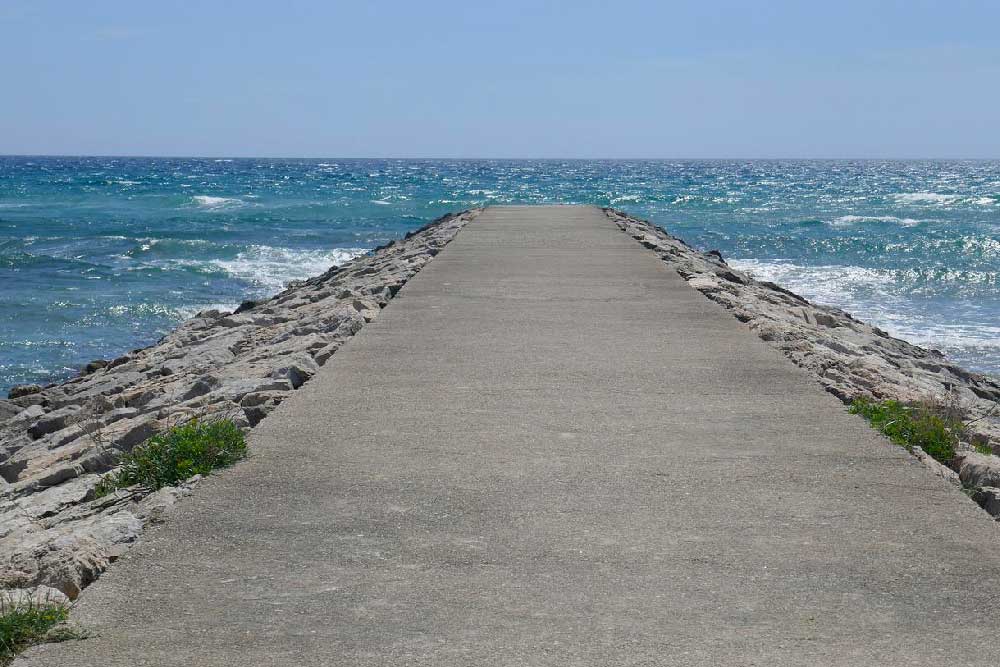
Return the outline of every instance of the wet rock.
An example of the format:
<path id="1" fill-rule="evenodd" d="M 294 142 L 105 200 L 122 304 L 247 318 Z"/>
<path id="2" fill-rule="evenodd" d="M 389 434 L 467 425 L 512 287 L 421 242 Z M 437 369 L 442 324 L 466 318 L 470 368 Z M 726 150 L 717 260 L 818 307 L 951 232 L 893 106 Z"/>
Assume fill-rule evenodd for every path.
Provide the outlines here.
<path id="1" fill-rule="evenodd" d="M 85 365 L 82 371 L 84 375 L 88 375 L 93 373 L 108 366 L 109 362 L 106 360 L 100 359 L 92 361 Z"/>
<path id="2" fill-rule="evenodd" d="M 37 384 L 22 384 L 20 385 L 16 385 L 11 388 L 8 393 L 8 399 L 14 399 L 38 393 L 42 391 L 42 386 Z"/>

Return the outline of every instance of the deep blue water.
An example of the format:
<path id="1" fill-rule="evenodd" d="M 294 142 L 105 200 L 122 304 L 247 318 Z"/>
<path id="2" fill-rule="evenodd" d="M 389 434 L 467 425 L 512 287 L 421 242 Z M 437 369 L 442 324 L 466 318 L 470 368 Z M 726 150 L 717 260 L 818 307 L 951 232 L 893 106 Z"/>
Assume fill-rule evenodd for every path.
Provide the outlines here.
<path id="1" fill-rule="evenodd" d="M 966 366 L 1000 375 L 1000 162 L 954 161 L 542 161 L 189 159 L 0 157 L 0 390 L 21 382 L 45 382 L 67 377 L 88 361 L 151 343 L 184 318 L 205 307 L 232 307 L 248 296 L 275 293 L 286 281 L 317 274 L 332 264 L 404 233 L 445 212 L 490 203 L 589 203 L 614 206 L 661 224 L 699 248 L 720 250 L 732 263 L 821 302 L 839 305 L 907 340 L 936 347 Z"/>

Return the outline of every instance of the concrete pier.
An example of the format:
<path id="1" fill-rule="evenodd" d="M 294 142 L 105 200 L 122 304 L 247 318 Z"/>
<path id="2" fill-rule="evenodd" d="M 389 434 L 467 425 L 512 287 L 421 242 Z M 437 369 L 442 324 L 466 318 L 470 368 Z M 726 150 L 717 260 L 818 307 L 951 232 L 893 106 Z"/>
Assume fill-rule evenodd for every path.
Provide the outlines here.
<path id="1" fill-rule="evenodd" d="M 996 665 L 1000 654 L 1000 530 L 985 512 L 881 437 L 801 371 L 590 207 L 497 207 L 474 220 L 306 385 L 251 432 L 251 459 L 208 480 L 168 515 L 167 521 L 85 592 L 73 615 L 94 637 L 30 650 L 17 665 L 423 665 L 436 667 L 486 665 Z"/>

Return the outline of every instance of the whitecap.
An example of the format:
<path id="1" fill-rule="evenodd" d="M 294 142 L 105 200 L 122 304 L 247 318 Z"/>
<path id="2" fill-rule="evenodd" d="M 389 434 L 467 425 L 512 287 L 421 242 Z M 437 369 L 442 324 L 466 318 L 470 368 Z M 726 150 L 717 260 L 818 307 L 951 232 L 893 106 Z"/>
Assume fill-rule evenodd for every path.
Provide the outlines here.
<path id="1" fill-rule="evenodd" d="M 192 304 L 176 307 L 172 309 L 172 313 L 176 318 L 185 320 L 194 317 L 197 313 L 208 310 L 217 310 L 221 312 L 230 312 L 236 309 L 239 304 L 233 303 L 205 303 L 201 304 Z"/>
<path id="2" fill-rule="evenodd" d="M 627 194 L 614 197 L 609 200 L 612 205 L 626 202 L 635 203 L 639 203 L 642 201 L 642 197 L 640 195 L 632 194 Z"/>
<path id="3" fill-rule="evenodd" d="M 911 218 L 901 218 L 894 216 L 871 216 L 845 215 L 832 220 L 828 224 L 835 227 L 843 227 L 850 226 L 861 223 L 878 222 L 898 224 L 907 227 L 917 226 L 921 221 Z"/>
<path id="4" fill-rule="evenodd" d="M 936 314 L 915 311 L 907 296 L 899 291 L 900 284 L 918 285 L 931 277 L 935 284 L 949 284 L 958 287 L 997 283 L 997 272 L 947 270 L 928 272 L 917 269 L 879 269 L 847 265 L 827 265 L 805 266 L 783 260 L 727 259 L 730 265 L 759 279 L 776 283 L 818 303 L 843 308 L 865 321 L 886 330 L 892 335 L 916 344 L 937 348 L 967 359 L 972 349 L 1000 348 L 1000 327 L 978 322 L 959 324 L 942 324 Z"/>
<path id="5" fill-rule="evenodd" d="M 904 193 L 892 195 L 898 202 L 904 204 L 935 204 L 940 205 L 956 203 L 961 198 L 959 195 L 951 194 L 942 194 L 930 192 L 916 192 L 914 193 Z"/>
<path id="6" fill-rule="evenodd" d="M 209 209 L 215 209 L 242 206 L 245 202 L 238 198 L 224 197 L 202 195 L 197 195 L 192 198 L 198 206 Z"/>
<path id="7" fill-rule="evenodd" d="M 329 250 L 307 250 L 255 245 L 239 253 L 235 258 L 227 260 L 220 259 L 212 260 L 206 263 L 223 271 L 232 277 L 252 284 L 269 293 L 280 291 L 291 281 L 305 279 L 321 274 L 333 266 L 342 264 L 366 252 L 364 248 L 340 248 Z"/>

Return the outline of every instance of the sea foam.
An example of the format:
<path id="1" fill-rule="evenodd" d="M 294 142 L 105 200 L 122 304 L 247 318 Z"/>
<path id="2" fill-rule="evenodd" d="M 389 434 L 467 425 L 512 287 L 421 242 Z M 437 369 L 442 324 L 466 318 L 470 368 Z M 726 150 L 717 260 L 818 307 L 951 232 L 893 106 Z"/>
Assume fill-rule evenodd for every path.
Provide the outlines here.
<path id="1" fill-rule="evenodd" d="M 829 224 L 835 227 L 844 227 L 851 226 L 856 224 L 878 222 L 883 223 L 892 223 L 907 227 L 919 225 L 921 221 L 913 218 L 901 218 L 894 216 L 873 216 L 851 215 L 845 215 L 832 220 Z"/>
<path id="2" fill-rule="evenodd" d="M 191 197 L 198 206 L 208 209 L 215 209 L 236 207 L 244 205 L 244 201 L 238 198 L 201 195 Z"/>
<path id="3" fill-rule="evenodd" d="M 342 264 L 366 252 L 363 248 L 338 248 L 330 250 L 306 250 L 260 245 L 254 245 L 241 252 L 231 260 L 219 259 L 209 260 L 207 264 L 222 270 L 230 276 L 256 286 L 270 294 L 281 290 L 291 281 L 304 279 L 321 274 L 333 266 Z"/>

